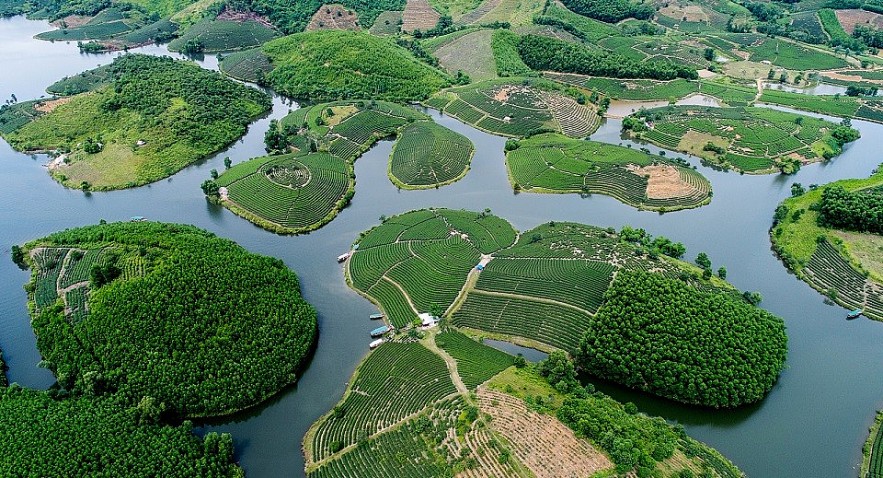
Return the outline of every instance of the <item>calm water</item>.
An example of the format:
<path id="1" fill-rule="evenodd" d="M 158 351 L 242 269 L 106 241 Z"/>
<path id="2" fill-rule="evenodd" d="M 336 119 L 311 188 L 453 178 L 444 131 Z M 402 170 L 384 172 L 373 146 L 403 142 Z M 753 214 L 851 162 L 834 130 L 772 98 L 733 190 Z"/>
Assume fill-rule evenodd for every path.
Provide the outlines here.
<path id="1" fill-rule="evenodd" d="M 792 276 L 772 254 L 767 233 L 775 205 L 789 194 L 791 183 L 820 184 L 847 177 L 866 177 L 882 158 L 883 126 L 854 120 L 864 137 L 830 164 L 805 167 L 795 177 L 739 175 L 698 167 L 714 184 L 714 199 L 708 207 L 663 215 L 637 211 L 605 196 L 513 194 L 508 184 L 502 153 L 504 140 L 477 131 L 443 116 L 439 122 L 469 137 L 478 147 L 471 172 L 460 182 L 434 191 L 399 192 L 387 179 L 385 165 L 392 143 L 382 142 L 357 162 L 357 192 L 352 204 L 329 225 L 312 234 L 296 237 L 275 236 L 204 200 L 199 187 L 212 168 L 222 169 L 224 155 L 238 162 L 263 153 L 262 137 L 270 118 L 254 123 L 245 138 L 214 158 L 188 168 L 169 179 L 134 190 L 86 195 L 59 187 L 40 165 L 46 160 L 16 153 L 0 139 L 0 290 L 0 345 L 10 366 L 9 378 L 27 387 L 46 388 L 53 378 L 40 367 L 21 286 L 29 279 L 27 273 L 17 269 L 8 258 L 9 247 L 64 228 L 143 215 L 152 220 L 190 223 L 236 241 L 249 250 L 282 258 L 301 278 L 304 296 L 318 308 L 321 332 L 318 350 L 299 384 L 260 407 L 233 420 L 205 427 L 233 433 L 239 458 L 251 477 L 303 476 L 300 443 L 307 426 L 338 401 L 354 368 L 367 352 L 369 316 L 375 307 L 348 289 L 334 257 L 346 250 L 358 233 L 376 224 L 380 215 L 392 215 L 419 207 L 438 206 L 478 210 L 488 207 L 523 231 L 549 220 L 568 220 L 604 226 L 634 225 L 687 244 L 690 260 L 700 251 L 707 252 L 716 266 L 727 266 L 730 281 L 742 289 L 762 292 L 763 307 L 786 319 L 790 341 L 787 367 L 771 394 L 759 405 L 734 411 L 711 411 L 682 406 L 603 384 L 598 385 L 619 399 L 634 401 L 644 410 L 683 424 L 693 436 L 717 448 L 752 477 L 852 477 L 860 460 L 860 448 L 876 409 L 883 407 L 883 376 L 874 373 L 883 361 L 883 324 L 862 320 L 845 322 L 843 308 L 823 305 L 822 296 Z M 48 26 L 19 18 L 0 20 L 0 99 L 14 93 L 20 100 L 41 96 L 45 87 L 59 78 L 111 61 L 113 55 L 80 55 L 74 45 L 45 43 L 29 39 Z M 618 122 L 611 119 L 592 139 L 620 143 Z M 282 117 L 293 105 L 276 97 L 271 117 Z M 215 67 L 213 57 L 207 57 L 204 66 Z M 155 46 L 148 52 L 164 52 Z"/>

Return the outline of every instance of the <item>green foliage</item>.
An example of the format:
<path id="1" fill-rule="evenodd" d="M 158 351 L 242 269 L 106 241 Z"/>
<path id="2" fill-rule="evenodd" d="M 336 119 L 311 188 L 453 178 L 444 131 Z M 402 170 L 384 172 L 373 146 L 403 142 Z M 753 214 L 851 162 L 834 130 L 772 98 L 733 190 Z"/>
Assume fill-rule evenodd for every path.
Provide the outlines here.
<path id="1" fill-rule="evenodd" d="M 616 23 L 627 18 L 650 19 L 655 12 L 655 8 L 649 3 L 639 2 L 632 0 L 563 0 L 563 4 L 569 9 L 579 14 L 609 23 Z"/>
<path id="2" fill-rule="evenodd" d="M 551 134 L 544 134 L 521 140 L 518 149 L 508 152 L 506 158 L 511 182 L 519 185 L 522 190 L 544 192 L 568 192 L 584 194 L 606 194 L 635 207 L 674 210 L 701 206 L 710 200 L 711 186 L 707 179 L 687 166 L 633 149 L 591 141 L 574 140 Z M 689 187 L 681 196 L 664 198 L 650 198 L 647 193 L 648 181 L 643 175 L 637 174 L 630 169 L 636 166 L 649 166 L 663 164 L 676 168 L 680 176 Z"/>
<path id="3" fill-rule="evenodd" d="M 89 312 L 77 321 L 66 319 L 63 304 L 41 299 L 41 291 L 32 298 L 37 306 L 33 321 L 41 353 L 51 364 L 62 387 L 80 393 L 97 389 L 88 377 L 98 377 L 99 389 L 119 392 L 130 404 L 149 396 L 167 404 L 178 416 L 206 416 L 227 414 L 256 404 L 296 380 L 296 375 L 310 351 L 316 335 L 316 312 L 300 297 L 297 277 L 278 260 L 254 255 L 233 243 L 190 226 L 142 222 L 108 224 L 64 231 L 27 245 L 28 251 L 43 246 L 63 253 L 54 259 L 35 261 L 33 279 L 39 292 L 53 277 L 47 270 L 57 275 L 69 247 L 90 251 L 108 248 L 116 253 L 109 263 L 93 265 L 93 288 L 88 296 Z"/>
<path id="4" fill-rule="evenodd" d="M 42 114 L 34 108 L 41 103 L 40 99 L 31 101 L 19 102 L 3 104 L 0 108 L 0 135 L 6 137 L 23 126 L 29 123 Z"/>
<path id="5" fill-rule="evenodd" d="M 825 52 L 804 46 L 794 42 L 772 38 L 766 38 L 746 48 L 751 54 L 750 61 L 770 61 L 774 64 L 784 68 L 796 70 L 832 69 L 845 67 L 849 65 L 846 60 Z"/>
<path id="6" fill-rule="evenodd" d="M 71 77 L 66 77 L 54 83 L 47 88 L 48 93 L 66 96 L 70 96 L 95 90 L 110 83 L 114 80 L 115 72 L 112 64 L 109 64 L 77 74 Z"/>
<path id="7" fill-rule="evenodd" d="M 53 170 L 54 176 L 68 186 L 77 187 L 86 180 L 97 190 L 117 189 L 150 183 L 173 174 L 186 166 L 219 150 L 243 134 L 248 123 L 271 106 L 269 96 L 190 63 L 163 57 L 129 54 L 117 58 L 107 71 L 96 72 L 98 84 L 112 76 L 112 83 L 98 88 L 95 92 L 74 97 L 71 101 L 19 128 L 6 138 L 15 147 L 22 150 L 59 148 L 72 151 L 68 159 L 69 165 Z M 86 154 L 85 147 L 91 138 L 100 138 L 104 148 L 99 154 Z"/>
<path id="8" fill-rule="evenodd" d="M 498 29 L 493 32 L 491 43 L 495 62 L 497 75 L 501 77 L 522 76 L 533 74 L 533 72 L 522 60 L 518 51 L 519 35 L 506 29 Z"/>
<path id="9" fill-rule="evenodd" d="M 410 124 L 403 129 L 391 155 L 389 172 L 394 182 L 406 188 L 437 187 L 457 180 L 465 175 L 474 152 L 474 147 L 468 138 L 430 121 L 421 121 Z"/>
<path id="10" fill-rule="evenodd" d="M 537 35 L 527 35 L 521 38 L 518 47 L 520 56 L 526 65 L 535 70 L 552 71 L 621 78 L 645 78 L 661 80 L 671 80 L 677 78 L 697 79 L 698 75 L 695 68 L 664 61 L 643 61 L 565 41 Z"/>
<path id="11" fill-rule="evenodd" d="M 472 389 L 485 382 L 497 374 L 514 364 L 514 357 L 497 349 L 481 344 L 461 333 L 454 330 L 448 330 L 436 336 L 435 340 L 437 345 L 453 357 L 457 363 L 457 370 L 464 383 L 468 388 Z"/>
<path id="12" fill-rule="evenodd" d="M 585 370 L 597 376 L 685 403 L 728 408 L 758 401 L 771 389 L 784 365 L 787 340 L 782 320 L 731 295 L 696 291 L 679 281 L 644 272 L 620 272 L 605 295 L 606 302 L 593 319 L 580 346 L 579 363 Z"/>
<path id="13" fill-rule="evenodd" d="M 883 194 L 875 190 L 865 191 L 848 191 L 842 186 L 836 184 L 824 188 L 818 206 L 818 220 L 820 225 L 824 227 L 874 233 L 883 235 Z"/>
<path id="14" fill-rule="evenodd" d="M 266 75 L 274 68 L 268 57 L 258 48 L 241 51 L 226 55 L 219 64 L 221 71 L 234 78 L 255 83 L 262 85 L 266 84 Z"/>
<path id="15" fill-rule="evenodd" d="M 574 13 L 553 3 L 548 6 L 543 14 L 534 19 L 535 23 L 540 24 L 557 26 L 585 41 L 592 42 L 596 42 L 604 38 L 621 35 L 620 30 L 615 26 Z"/>
<path id="16" fill-rule="evenodd" d="M 326 0 L 301 0 L 294 2 L 283 0 L 242 0 L 242 8 L 268 17 L 273 24 L 287 34 L 304 31 L 313 14 L 323 5 L 330 2 Z M 341 4 L 348 9 L 356 10 L 360 25 L 369 29 L 374 23 L 376 18 L 385 11 L 404 11 L 405 0 L 336 0 L 332 3 Z"/>
<path id="17" fill-rule="evenodd" d="M 241 21 L 211 20 L 207 19 L 194 25 L 186 30 L 184 34 L 169 44 L 169 51 L 186 51 L 186 46 L 192 42 L 198 42 L 202 47 L 201 51 L 208 52 L 239 50 L 258 46 L 278 36 L 277 32 L 260 22 L 252 20 Z"/>
<path id="18" fill-rule="evenodd" d="M 598 91 L 604 94 L 618 99 L 635 100 L 668 100 L 672 98 L 682 98 L 699 91 L 699 83 L 682 79 L 678 79 L 665 82 L 646 80 L 619 80 L 607 78 L 592 78 L 585 79 L 581 86 Z"/>
<path id="19" fill-rule="evenodd" d="M 269 84 L 282 94 L 297 98 L 308 98 L 314 100 L 328 100 L 350 98 L 369 98 L 404 101 L 425 99 L 434 92 L 450 84 L 450 79 L 438 71 L 418 61 L 406 50 L 385 39 L 360 32 L 327 30 L 296 34 L 272 41 L 263 46 L 262 50 L 270 59 L 274 68 L 266 77 Z"/>
<path id="20" fill-rule="evenodd" d="M 197 438 L 187 424 L 175 427 L 141 422 L 136 411 L 113 399 L 103 398 L 73 398 L 54 400 L 47 393 L 14 388 L 0 390 L 0 474 L 7 476 L 70 476 L 193 477 L 242 477 L 242 471 L 234 463 L 232 437 L 209 433 L 204 439 Z"/>

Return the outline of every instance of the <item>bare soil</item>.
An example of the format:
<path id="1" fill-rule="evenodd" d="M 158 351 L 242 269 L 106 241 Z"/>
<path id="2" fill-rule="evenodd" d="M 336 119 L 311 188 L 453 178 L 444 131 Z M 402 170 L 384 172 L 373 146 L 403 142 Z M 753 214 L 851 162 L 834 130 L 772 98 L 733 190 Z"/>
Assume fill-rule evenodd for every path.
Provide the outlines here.
<path id="1" fill-rule="evenodd" d="M 647 188 L 647 197 L 650 199 L 669 199 L 689 196 L 697 191 L 695 187 L 683 180 L 677 168 L 669 165 L 654 165 L 642 167 L 630 165 L 629 170 L 638 175 L 647 177 L 648 181 Z"/>
<path id="2" fill-rule="evenodd" d="M 609 458 L 575 435 L 573 431 L 552 416 L 541 414 L 528 409 L 523 401 L 515 397 L 496 391 L 480 388 L 477 393 L 480 410 L 491 417 L 489 426 L 504 437 L 512 446 L 512 452 L 518 460 L 533 472 L 536 478 L 583 478 L 599 471 L 614 468 Z"/>
<path id="3" fill-rule="evenodd" d="M 307 27 L 307 31 L 326 29 L 349 30 L 359 30 L 358 17 L 355 12 L 339 4 L 322 5 L 315 13 Z"/>
<path id="4" fill-rule="evenodd" d="M 51 23 L 56 27 L 61 28 L 62 24 L 66 25 L 67 28 L 76 28 L 84 25 L 89 22 L 93 18 L 92 16 L 76 15 L 70 15 Z"/>
<path id="5" fill-rule="evenodd" d="M 426 31 L 431 29 L 436 26 L 441 15 L 429 4 L 428 0 L 407 0 L 403 16 L 402 32 L 412 32 L 416 30 Z"/>
<path id="6" fill-rule="evenodd" d="M 852 34 L 856 26 L 860 24 L 864 24 L 878 29 L 883 27 L 883 15 L 859 9 L 847 9 L 845 10 L 835 10 L 836 16 L 839 21 L 846 32 Z"/>
<path id="7" fill-rule="evenodd" d="M 50 113 L 58 107 L 71 101 L 72 97 L 64 97 L 45 101 L 37 104 L 34 108 L 38 111 L 42 113 Z"/>
<path id="8" fill-rule="evenodd" d="M 237 22 L 254 21 L 262 24 L 267 27 L 275 30 L 275 26 L 265 17 L 253 12 L 243 12 L 226 9 L 217 16 L 217 20 L 235 21 Z"/>

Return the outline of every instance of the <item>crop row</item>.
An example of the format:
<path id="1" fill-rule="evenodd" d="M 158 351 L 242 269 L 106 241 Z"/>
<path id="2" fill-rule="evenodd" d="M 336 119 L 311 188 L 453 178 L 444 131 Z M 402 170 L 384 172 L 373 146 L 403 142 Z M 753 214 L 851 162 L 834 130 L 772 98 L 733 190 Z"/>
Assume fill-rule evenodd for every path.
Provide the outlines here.
<path id="1" fill-rule="evenodd" d="M 825 241 L 818 244 L 816 249 L 806 267 L 808 280 L 824 291 L 835 290 L 839 300 L 851 307 L 862 308 L 864 300 L 865 278 L 852 267 L 829 242 Z"/>
<path id="2" fill-rule="evenodd" d="M 367 144 L 372 137 L 383 137 L 394 133 L 400 127 L 406 123 L 404 119 L 380 113 L 373 110 L 363 110 L 348 118 L 333 128 L 333 132 L 342 136 L 357 144 Z"/>
<path id="3" fill-rule="evenodd" d="M 608 288 L 614 269 L 609 263 L 577 260 L 525 259 L 495 259 L 489 263 L 481 273 L 476 287 L 482 290 L 515 294 L 555 300 L 594 312 L 602 303 L 604 293 Z"/>
<path id="4" fill-rule="evenodd" d="M 438 346 L 443 349 L 457 361 L 457 370 L 464 383 L 468 388 L 473 389 L 493 377 L 513 364 L 513 356 L 488 346 L 481 344 L 459 332 L 451 330 L 437 335 L 435 339 Z"/>
<path id="5" fill-rule="evenodd" d="M 431 185 L 450 181 L 462 175 L 469 163 L 474 149 L 468 138 L 432 122 L 416 122 L 405 128 L 390 159 L 390 171 L 398 180 L 407 185 Z"/>
<path id="6" fill-rule="evenodd" d="M 45 248 L 40 250 L 33 256 L 36 263 L 37 273 L 35 295 L 35 302 L 38 310 L 53 304 L 57 301 L 58 297 L 57 287 L 59 275 L 65 258 L 69 251 L 67 248 Z"/>
<path id="7" fill-rule="evenodd" d="M 462 306 L 452 317 L 453 324 L 496 333 L 527 338 L 572 352 L 576 350 L 588 324 L 590 316 L 569 308 L 552 304 L 513 298 L 489 295 L 473 291 Z"/>
<path id="8" fill-rule="evenodd" d="M 444 361 L 418 343 L 387 343 L 371 353 L 359 368 L 351 389 L 344 400 L 326 420 L 320 424 L 313 438 L 312 459 L 317 461 L 333 453 L 332 448 L 345 447 L 398 422 L 456 391 Z"/>

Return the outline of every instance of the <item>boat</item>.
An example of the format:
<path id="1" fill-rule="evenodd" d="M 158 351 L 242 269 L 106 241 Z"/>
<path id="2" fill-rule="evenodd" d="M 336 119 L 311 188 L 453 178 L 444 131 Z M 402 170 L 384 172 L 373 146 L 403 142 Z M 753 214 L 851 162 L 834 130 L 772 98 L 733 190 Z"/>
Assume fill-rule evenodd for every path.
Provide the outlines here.
<path id="1" fill-rule="evenodd" d="M 373 337 L 379 337 L 383 335 L 392 330 L 392 326 L 388 325 L 385 325 L 374 329 L 370 332 L 370 336 Z"/>
<path id="2" fill-rule="evenodd" d="M 372 320 L 377 320 L 385 318 L 383 317 L 385 316 L 381 313 L 375 313 L 377 314 L 373 314 L 369 315 L 369 319 Z"/>
<path id="3" fill-rule="evenodd" d="M 130 222 L 142 222 L 146 221 L 146 218 L 142 216 L 133 216 L 130 218 Z"/>
<path id="4" fill-rule="evenodd" d="M 370 348 L 373 349 L 384 343 L 384 339 L 380 338 L 382 339 L 379 339 L 372 341 L 369 345 Z"/>
<path id="5" fill-rule="evenodd" d="M 337 257 L 337 262 L 340 263 L 344 262 L 345 261 L 350 257 L 351 253 L 352 252 L 349 252 L 342 254 Z"/>
<path id="6" fill-rule="evenodd" d="M 863 311 L 860 309 L 855 309 L 850 311 L 847 315 L 847 319 L 853 319 L 857 318 L 862 315 Z"/>

